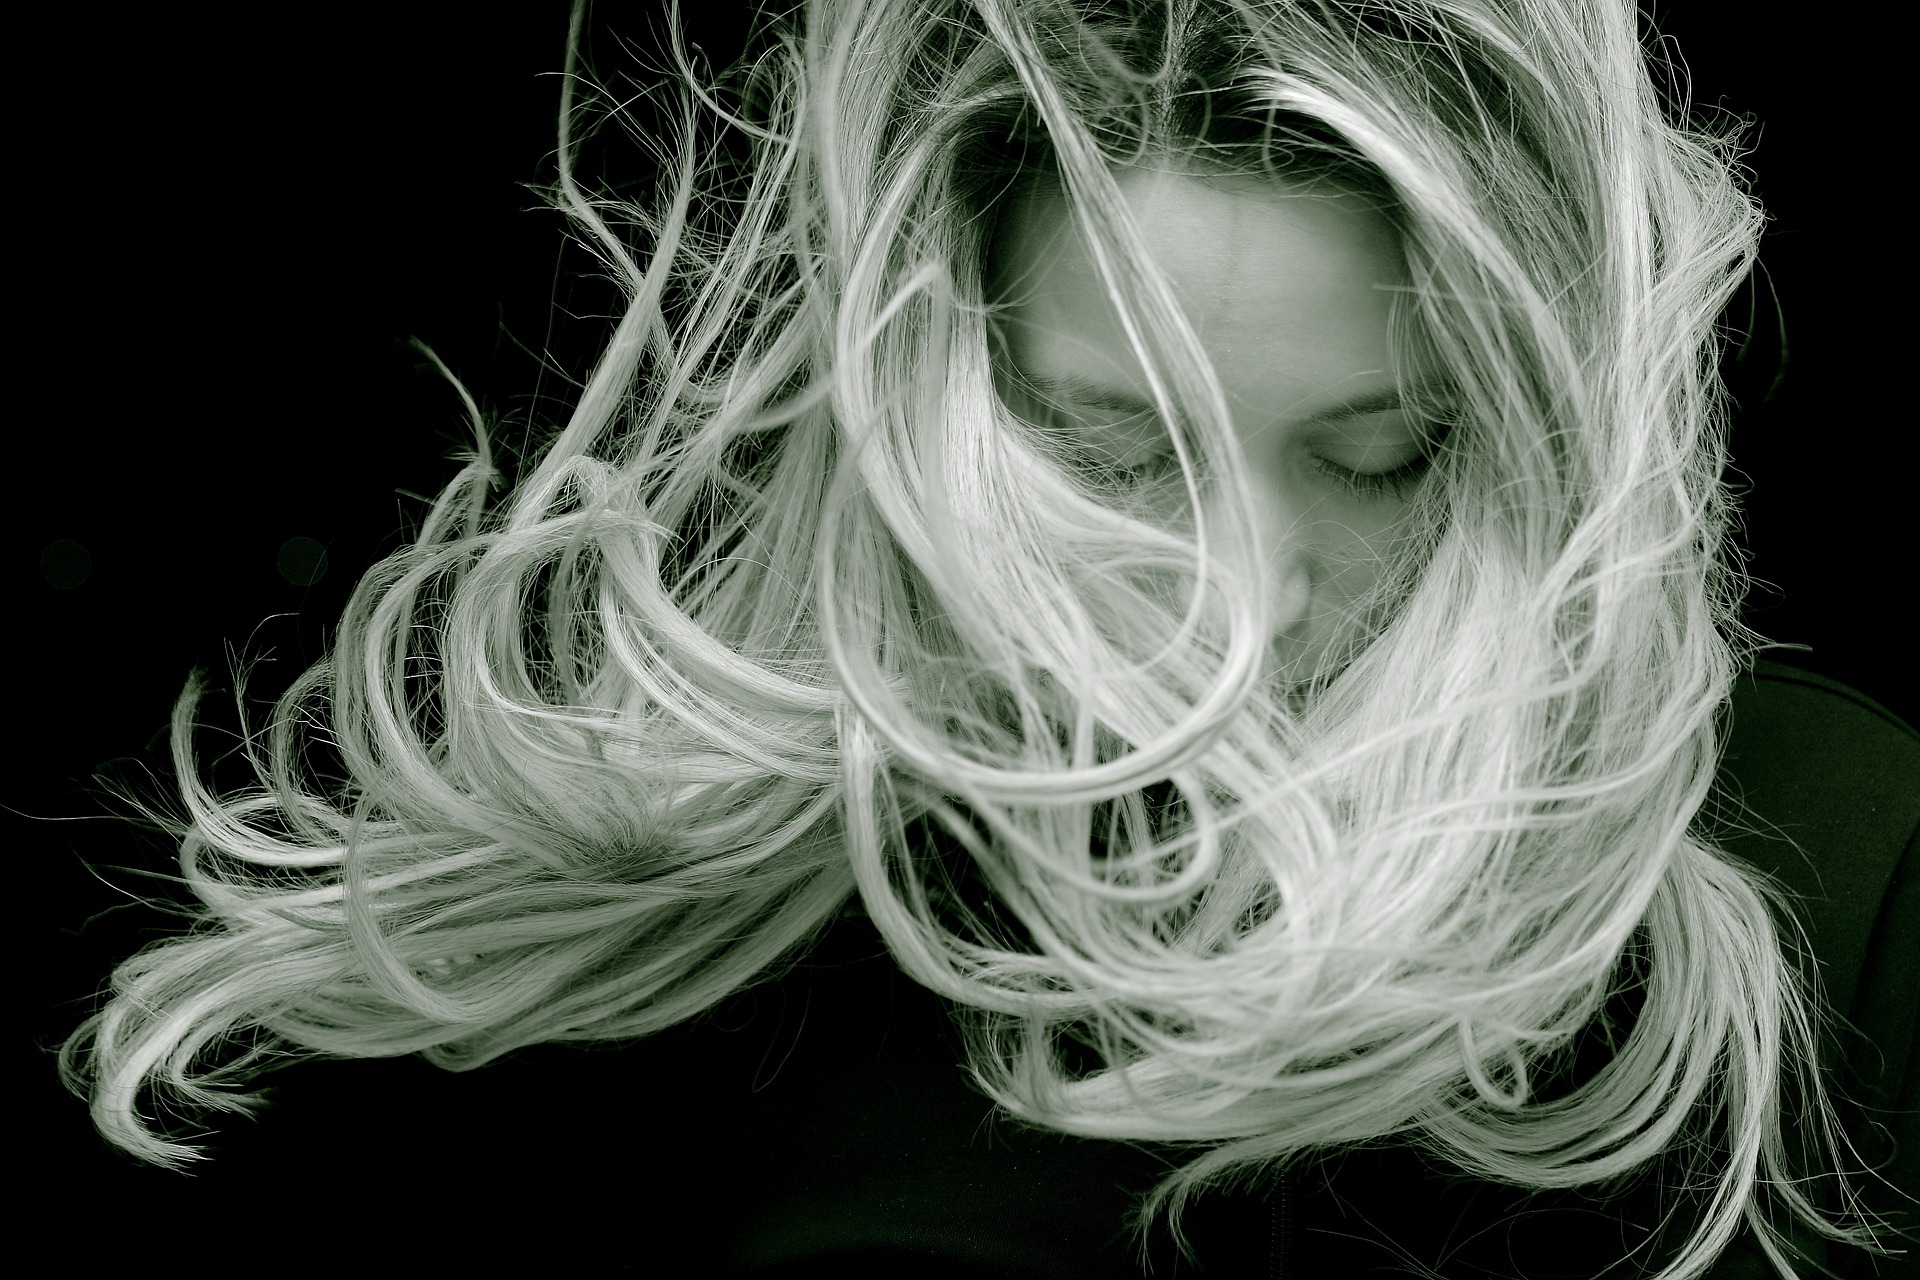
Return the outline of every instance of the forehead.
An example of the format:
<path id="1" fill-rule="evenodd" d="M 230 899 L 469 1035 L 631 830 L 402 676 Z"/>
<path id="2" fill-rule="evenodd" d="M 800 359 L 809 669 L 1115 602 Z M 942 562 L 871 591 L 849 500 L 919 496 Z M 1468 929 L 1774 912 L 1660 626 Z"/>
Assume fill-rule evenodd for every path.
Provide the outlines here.
<path id="1" fill-rule="evenodd" d="M 1145 166 L 1117 169 L 1116 182 L 1142 234 L 1147 254 L 1161 268 L 1232 400 L 1312 400 L 1324 392 L 1353 390 L 1360 380 L 1390 381 L 1395 371 L 1388 338 L 1394 289 L 1406 280 L 1398 239 L 1387 219 L 1356 196 L 1263 178 L 1216 178 Z M 1011 199 L 994 246 L 994 286 L 1013 357 L 1028 372 L 1043 375 L 1069 373 L 1142 387 L 1145 380 L 1080 230 L 1056 184 L 1034 183 Z"/>

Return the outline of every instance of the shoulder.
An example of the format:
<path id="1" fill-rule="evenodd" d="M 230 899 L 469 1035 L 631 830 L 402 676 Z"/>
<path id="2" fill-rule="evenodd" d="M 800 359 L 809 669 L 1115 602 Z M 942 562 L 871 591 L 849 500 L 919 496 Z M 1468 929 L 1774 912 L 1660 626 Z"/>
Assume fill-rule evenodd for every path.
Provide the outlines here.
<path id="1" fill-rule="evenodd" d="M 1821 966 L 1829 1000 L 1842 1012 L 1855 1007 L 1856 975 L 1874 960 L 1875 941 L 1897 914 L 1914 929 L 1913 913 L 1919 909 L 1907 873 L 1920 820 L 1920 734 L 1863 694 L 1835 680 L 1765 661 L 1738 680 L 1722 719 L 1723 756 L 1717 785 L 1704 813 L 1707 832 L 1720 846 L 1782 882 L 1792 896 Z"/>
<path id="2" fill-rule="evenodd" d="M 1788 808 L 1813 829 L 1861 823 L 1894 831 L 1904 819 L 1908 833 L 1920 812 L 1920 737 L 1911 726 L 1864 694 L 1831 678 L 1764 660 L 1738 679 L 1723 715 L 1723 774 L 1749 788 L 1758 788 L 1767 803 Z"/>
<path id="3" fill-rule="evenodd" d="M 1842 1092 L 1843 1115 L 1859 1153 L 1890 1185 L 1920 1185 L 1920 1114 L 1915 1097 L 1920 1081 L 1920 971 L 1920 874 L 1916 872 L 1916 833 L 1920 831 L 1920 734 L 1864 694 L 1832 679 L 1764 661 L 1740 679 L 1723 713 L 1723 760 L 1714 794 L 1703 814 L 1707 832 L 1722 848 L 1776 878 L 1787 891 L 1832 1015 L 1823 1049 Z M 1865 1187 L 1869 1204 L 1878 1197 L 1877 1187 Z"/>

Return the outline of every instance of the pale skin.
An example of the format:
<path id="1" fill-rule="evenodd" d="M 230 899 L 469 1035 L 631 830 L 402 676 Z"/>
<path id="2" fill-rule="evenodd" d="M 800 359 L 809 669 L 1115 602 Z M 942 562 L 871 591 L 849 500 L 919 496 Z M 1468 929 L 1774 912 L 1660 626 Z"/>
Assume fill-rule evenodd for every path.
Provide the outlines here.
<path id="1" fill-rule="evenodd" d="M 1378 577 L 1381 547 L 1397 531 L 1432 448 L 1436 426 L 1395 403 L 1405 379 L 1390 338 L 1390 306 L 1408 279 L 1397 236 L 1385 219 L 1359 198 L 1266 178 L 1218 177 L 1144 165 L 1114 171 L 1120 191 L 1212 365 L 1250 470 L 1277 611 L 1274 657 L 1282 677 L 1302 678 L 1331 639 L 1341 617 Z M 1002 346 L 997 378 L 1003 398 L 1020 417 L 1081 438 L 1100 462 L 1131 468 L 1152 501 L 1180 509 L 1185 487 L 1151 388 L 1061 192 L 1051 184 L 1034 183 L 1013 196 L 997 231 L 992 264 Z"/>

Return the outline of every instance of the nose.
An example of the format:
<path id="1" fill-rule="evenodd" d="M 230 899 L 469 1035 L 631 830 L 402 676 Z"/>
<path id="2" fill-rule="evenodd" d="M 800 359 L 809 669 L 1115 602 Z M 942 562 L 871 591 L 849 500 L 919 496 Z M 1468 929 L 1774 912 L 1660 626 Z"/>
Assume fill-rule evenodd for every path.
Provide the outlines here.
<path id="1" fill-rule="evenodd" d="M 1312 612 L 1313 578 L 1308 555 L 1297 536 L 1270 550 L 1268 561 L 1268 595 L 1271 620 L 1264 679 L 1289 686 L 1307 677 L 1318 649 Z"/>
<path id="2" fill-rule="evenodd" d="M 1315 584 L 1318 578 L 1309 522 L 1286 499 L 1277 485 L 1255 483 L 1255 535 L 1260 546 L 1269 610 L 1269 675 L 1292 680 L 1310 662 L 1316 649 Z"/>
<path id="3" fill-rule="evenodd" d="M 1297 534 L 1283 541 L 1270 558 L 1271 571 L 1269 600 L 1272 609 L 1273 632 L 1280 637 L 1297 638 L 1311 614 L 1312 578 L 1305 549 Z"/>
<path id="4" fill-rule="evenodd" d="M 1255 485 L 1257 532 L 1263 551 L 1273 636 L 1298 644 L 1312 613 L 1312 598 L 1315 576 L 1309 535 L 1310 525 L 1303 512 L 1290 501 L 1283 486 L 1260 474 Z"/>

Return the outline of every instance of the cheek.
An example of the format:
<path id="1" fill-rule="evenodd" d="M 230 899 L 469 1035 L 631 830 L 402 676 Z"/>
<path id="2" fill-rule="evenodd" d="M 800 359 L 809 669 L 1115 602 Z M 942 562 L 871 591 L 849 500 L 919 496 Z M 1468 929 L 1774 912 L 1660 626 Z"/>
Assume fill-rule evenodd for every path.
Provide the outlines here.
<path id="1" fill-rule="evenodd" d="M 1362 498 L 1327 497 L 1319 501 L 1306 528 L 1307 553 L 1316 563 L 1321 580 L 1340 588 L 1343 594 L 1359 594 L 1378 578 L 1383 558 L 1398 529 L 1407 504 L 1399 500 L 1373 501 Z"/>
<path id="2" fill-rule="evenodd" d="M 1408 502 L 1398 499 L 1376 500 L 1327 492 L 1322 481 L 1308 477 L 1295 477 L 1290 481 L 1266 474 L 1256 489 L 1270 563 L 1278 565 L 1290 560 L 1303 562 L 1312 582 L 1344 596 L 1361 594 L 1378 578 L 1383 558 L 1403 529 Z M 1166 525 L 1191 534 L 1193 524 L 1177 477 L 1155 491 L 1156 506 Z"/>

